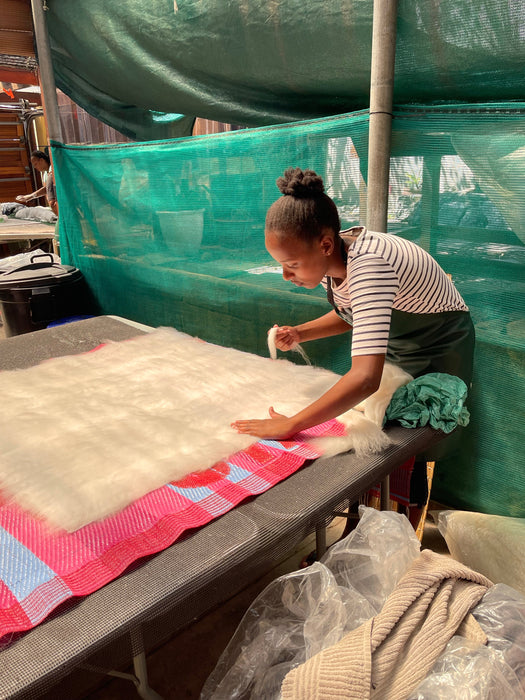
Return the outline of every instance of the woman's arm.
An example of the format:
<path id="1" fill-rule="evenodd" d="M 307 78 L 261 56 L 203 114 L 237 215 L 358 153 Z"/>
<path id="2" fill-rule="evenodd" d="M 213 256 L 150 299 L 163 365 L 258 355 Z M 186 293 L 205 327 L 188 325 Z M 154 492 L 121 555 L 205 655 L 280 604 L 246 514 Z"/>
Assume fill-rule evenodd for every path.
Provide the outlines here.
<path id="1" fill-rule="evenodd" d="M 239 433 L 246 433 L 261 438 L 268 438 L 281 439 L 334 418 L 356 405 L 376 391 L 380 384 L 385 358 L 384 354 L 377 355 L 358 356 L 353 358 L 351 370 L 347 373 L 330 389 L 314 402 L 294 416 L 287 417 L 277 413 L 272 406 L 269 411 L 271 418 L 260 420 L 238 420 L 231 424 Z"/>
<path id="2" fill-rule="evenodd" d="M 20 195 L 16 197 L 16 201 L 23 202 L 32 201 L 30 200 L 36 199 L 42 196 L 46 193 L 46 187 L 44 186 L 29 194 L 25 195 Z"/>
<path id="3" fill-rule="evenodd" d="M 293 327 L 286 326 L 280 327 L 276 334 L 275 341 L 277 348 L 284 351 L 289 350 L 296 344 L 322 338 L 329 337 L 351 331 L 351 326 L 338 316 L 336 312 L 333 310 L 321 317 Z"/>
<path id="4" fill-rule="evenodd" d="M 332 309 L 330 312 L 318 318 L 295 327 L 299 334 L 301 342 L 338 335 L 351 330 L 351 326 L 345 321 Z"/>

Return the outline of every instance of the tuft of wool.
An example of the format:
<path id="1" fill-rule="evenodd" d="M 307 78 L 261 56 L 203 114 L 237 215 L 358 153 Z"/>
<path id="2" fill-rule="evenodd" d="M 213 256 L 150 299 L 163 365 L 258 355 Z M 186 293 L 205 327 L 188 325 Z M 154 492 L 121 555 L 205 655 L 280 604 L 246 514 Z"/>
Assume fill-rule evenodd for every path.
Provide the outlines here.
<path id="1" fill-rule="evenodd" d="M 268 331 L 267 341 L 271 359 L 276 360 L 277 358 L 277 350 L 275 340 L 279 327 L 275 326 Z M 294 344 L 291 349 L 291 350 L 299 353 L 304 360 L 307 365 L 311 365 L 311 362 L 307 354 L 299 343 Z"/>
<path id="2" fill-rule="evenodd" d="M 0 394 L 7 409 L 0 415 L 0 490 L 23 507 L 53 525 L 70 531 L 119 511 L 133 501 L 168 482 L 180 479 L 189 473 L 204 469 L 257 441 L 253 436 L 238 434 L 229 424 L 240 417 L 266 418 L 270 404 L 289 415 L 300 410 L 333 385 L 340 377 L 326 370 L 298 366 L 287 361 L 270 359 L 207 343 L 171 329 L 159 329 L 149 334 L 125 342 L 111 343 L 93 353 L 56 358 L 31 368 L 0 373 Z"/>
<path id="3" fill-rule="evenodd" d="M 394 393 L 399 387 L 403 386 L 412 381 L 413 377 L 408 373 L 399 367 L 390 363 L 385 363 L 384 366 L 380 385 L 377 391 L 362 402 L 353 408 L 356 410 L 363 412 L 365 417 L 372 421 L 377 427 L 382 427 L 386 410 Z"/>
<path id="4" fill-rule="evenodd" d="M 400 368 L 389 363 L 385 363 L 380 385 L 377 391 L 358 405 L 338 417 L 338 420 L 346 427 L 346 435 L 336 438 L 317 438 L 310 441 L 326 457 L 353 449 L 358 456 L 364 456 L 382 451 L 392 442 L 382 429 L 385 412 L 396 389 L 412 380 L 412 376 Z"/>

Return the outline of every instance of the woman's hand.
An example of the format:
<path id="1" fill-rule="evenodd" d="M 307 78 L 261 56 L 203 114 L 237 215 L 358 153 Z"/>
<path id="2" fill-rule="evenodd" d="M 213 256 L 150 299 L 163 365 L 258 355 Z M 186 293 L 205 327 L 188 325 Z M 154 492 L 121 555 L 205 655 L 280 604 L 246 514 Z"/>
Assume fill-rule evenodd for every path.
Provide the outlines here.
<path id="1" fill-rule="evenodd" d="M 230 426 L 235 429 L 238 433 L 249 434 L 263 439 L 267 438 L 282 439 L 289 437 L 296 432 L 291 419 L 283 415 L 278 413 L 271 406 L 269 410 L 270 418 L 268 419 L 237 420 Z"/>
<path id="2" fill-rule="evenodd" d="M 15 198 L 17 202 L 20 202 L 25 203 L 32 200 L 33 199 L 33 195 L 32 194 L 29 194 L 25 195 L 19 195 Z"/>
<path id="3" fill-rule="evenodd" d="M 291 350 L 294 346 L 300 342 L 300 335 L 296 327 L 282 326 L 278 328 L 275 337 L 275 345 L 279 350 L 284 351 Z"/>

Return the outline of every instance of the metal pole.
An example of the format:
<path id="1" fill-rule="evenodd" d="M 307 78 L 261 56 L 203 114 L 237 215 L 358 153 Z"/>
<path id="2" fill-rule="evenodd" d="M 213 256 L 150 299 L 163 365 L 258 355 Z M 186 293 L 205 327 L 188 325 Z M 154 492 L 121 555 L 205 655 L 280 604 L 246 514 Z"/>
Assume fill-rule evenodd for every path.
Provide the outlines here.
<path id="1" fill-rule="evenodd" d="M 326 553 L 327 549 L 326 527 L 323 523 L 322 525 L 316 526 L 316 555 L 318 560 Z"/>
<path id="2" fill-rule="evenodd" d="M 394 83 L 397 10 L 397 0 L 374 0 L 371 71 L 368 165 L 367 226 L 370 230 L 387 233 L 388 200 L 393 94 Z M 385 476 L 381 484 L 381 510 L 389 510 L 390 506 L 389 476 Z"/>
<path id="3" fill-rule="evenodd" d="M 390 482 L 388 474 L 381 482 L 380 487 L 380 510 L 390 510 Z"/>
<path id="4" fill-rule="evenodd" d="M 38 58 L 41 89 L 49 139 L 62 142 L 62 132 L 60 123 L 55 81 L 53 71 L 48 33 L 45 12 L 47 8 L 46 0 L 31 0 L 33 21 Z"/>
<path id="5" fill-rule="evenodd" d="M 367 226 L 370 230 L 387 233 L 387 222 L 389 175 L 395 56 L 397 9 L 397 0 L 374 0 L 371 73 L 368 167 Z"/>

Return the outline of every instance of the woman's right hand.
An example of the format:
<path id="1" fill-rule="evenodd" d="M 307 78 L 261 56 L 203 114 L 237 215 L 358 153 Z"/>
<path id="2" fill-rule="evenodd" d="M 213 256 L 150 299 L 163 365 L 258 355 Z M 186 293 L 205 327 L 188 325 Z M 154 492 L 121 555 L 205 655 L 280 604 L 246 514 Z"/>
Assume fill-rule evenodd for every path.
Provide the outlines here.
<path id="1" fill-rule="evenodd" d="M 25 203 L 31 200 L 32 198 L 32 194 L 27 194 L 29 195 L 18 195 L 15 199 L 15 201 Z"/>
<path id="2" fill-rule="evenodd" d="M 295 327 L 284 326 L 280 326 L 276 333 L 275 340 L 275 344 L 278 349 L 282 351 L 286 351 L 291 350 L 294 346 L 300 342 L 300 335 L 298 331 Z"/>

